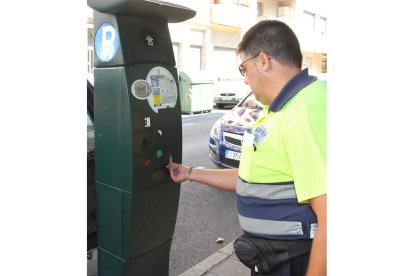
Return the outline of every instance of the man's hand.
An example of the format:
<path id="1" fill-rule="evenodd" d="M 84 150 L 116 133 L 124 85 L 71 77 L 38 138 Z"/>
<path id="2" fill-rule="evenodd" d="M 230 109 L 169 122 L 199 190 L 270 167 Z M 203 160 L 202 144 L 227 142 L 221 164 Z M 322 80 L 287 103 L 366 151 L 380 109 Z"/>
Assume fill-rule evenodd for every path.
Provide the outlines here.
<path id="1" fill-rule="evenodd" d="M 191 180 L 203 184 L 205 184 L 218 189 L 235 192 L 238 174 L 238 169 L 216 169 L 194 168 L 191 174 Z M 172 180 L 177 183 L 180 183 L 190 179 L 188 174 L 190 167 L 170 161 L 170 163 L 166 166 L 170 173 Z"/>
<path id="2" fill-rule="evenodd" d="M 189 169 L 187 166 L 170 161 L 170 162 L 167 167 L 168 171 L 169 170 L 172 180 L 177 183 L 180 183 L 184 181 L 188 180 L 187 173 Z"/>

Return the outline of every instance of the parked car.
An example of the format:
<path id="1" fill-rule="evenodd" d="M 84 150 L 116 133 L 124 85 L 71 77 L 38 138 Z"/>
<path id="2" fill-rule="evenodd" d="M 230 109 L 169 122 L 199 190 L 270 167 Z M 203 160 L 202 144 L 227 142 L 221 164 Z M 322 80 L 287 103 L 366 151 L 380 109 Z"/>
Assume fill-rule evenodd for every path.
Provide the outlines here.
<path id="1" fill-rule="evenodd" d="M 253 124 L 259 117 L 263 108 L 263 106 L 254 96 L 251 92 L 243 99 L 228 113 L 224 115 L 213 125 L 210 133 L 209 152 L 209 156 L 213 163 L 220 167 L 238 168 L 241 154 L 241 146 L 243 134 L 246 130 L 251 129 Z"/>
<path id="2" fill-rule="evenodd" d="M 239 72 L 237 72 L 237 76 L 228 75 L 219 77 L 217 81 L 214 84 L 214 96 L 213 101 L 217 108 L 223 108 L 227 105 L 233 105 L 233 106 L 237 104 L 248 95 L 250 91 L 250 87 L 245 83 L 243 78 L 240 78 Z"/>
<path id="3" fill-rule="evenodd" d="M 94 102 L 94 88 L 92 84 L 87 80 L 87 252 L 97 247 L 97 236 L 96 213 L 95 184 L 95 156 L 94 123 L 94 108 L 93 110 Z M 88 258 L 91 256 L 88 252 Z"/>

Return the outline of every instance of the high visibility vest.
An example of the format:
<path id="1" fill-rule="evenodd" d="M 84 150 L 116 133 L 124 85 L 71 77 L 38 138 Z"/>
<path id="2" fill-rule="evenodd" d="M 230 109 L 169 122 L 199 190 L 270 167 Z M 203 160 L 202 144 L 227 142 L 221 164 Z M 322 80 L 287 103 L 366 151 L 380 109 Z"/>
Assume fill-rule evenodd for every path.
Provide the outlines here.
<path id="1" fill-rule="evenodd" d="M 314 109 L 318 120 L 317 127 L 321 128 L 322 138 L 311 138 L 322 141 L 309 142 L 311 150 L 310 155 L 312 159 L 315 152 L 312 148 L 321 148 L 321 157 L 325 154 L 326 119 L 323 122 L 324 112 L 326 118 L 326 85 L 319 81 L 315 81 L 299 91 L 286 103 L 282 109 L 276 112 L 268 111 L 268 106 L 266 106 L 262 117 L 254 124 L 251 134 L 246 133 L 242 145 L 242 153 L 239 168 L 239 176 L 236 189 L 239 220 L 242 229 L 251 235 L 278 240 L 289 240 L 312 239 L 317 229 L 317 218 L 307 201 L 299 203 L 295 188 L 295 168 L 291 163 L 289 153 L 295 150 L 294 145 L 289 148 L 289 142 L 292 126 L 301 120 L 303 109 L 310 108 L 310 113 Z M 315 174 L 317 179 L 308 180 L 326 188 L 325 178 L 320 175 L 325 175 L 324 166 L 319 166 L 317 169 L 322 171 Z M 324 164 L 324 160 L 320 162 L 317 156 L 315 162 Z M 301 135 L 299 130 L 295 135 Z M 301 148 L 306 148 L 306 144 Z"/>

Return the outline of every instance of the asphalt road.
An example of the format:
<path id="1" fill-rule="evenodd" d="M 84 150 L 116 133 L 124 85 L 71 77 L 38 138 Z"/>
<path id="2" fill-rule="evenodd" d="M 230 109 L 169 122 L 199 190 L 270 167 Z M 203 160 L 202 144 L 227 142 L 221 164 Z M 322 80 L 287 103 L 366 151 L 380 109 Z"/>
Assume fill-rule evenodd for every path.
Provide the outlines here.
<path id="1" fill-rule="evenodd" d="M 194 182 L 186 182 L 181 184 L 181 190 L 179 207 L 174 237 L 170 253 L 170 261 L 169 276 L 176 276 L 180 274 L 219 250 L 234 240 L 241 232 L 238 222 L 236 208 L 236 197 L 234 193 L 219 190 Z M 210 160 L 208 156 L 209 151 L 208 146 L 210 130 L 215 121 L 229 110 L 212 110 L 214 112 L 197 115 L 183 115 L 183 163 L 189 165 L 215 168 L 215 166 Z M 224 243 L 216 243 L 216 238 L 224 238 Z"/>

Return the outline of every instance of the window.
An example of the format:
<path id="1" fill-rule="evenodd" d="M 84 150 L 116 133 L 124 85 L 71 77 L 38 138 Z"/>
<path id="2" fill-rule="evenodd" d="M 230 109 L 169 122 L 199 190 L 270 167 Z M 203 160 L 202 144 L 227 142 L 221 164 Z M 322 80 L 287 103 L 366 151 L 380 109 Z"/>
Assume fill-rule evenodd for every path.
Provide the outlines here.
<path id="1" fill-rule="evenodd" d="M 320 17 L 319 20 L 319 32 L 323 35 L 327 34 L 326 33 L 326 18 L 322 17 Z"/>
<path id="2" fill-rule="evenodd" d="M 321 68 L 322 73 L 326 73 L 327 71 L 327 61 L 325 58 L 322 62 L 322 70 Z"/>
<path id="3" fill-rule="evenodd" d="M 215 68 L 213 69 L 220 75 L 224 74 L 222 77 L 229 78 L 234 75 L 238 77 L 242 78 L 237 68 L 238 68 L 238 62 L 237 58 L 236 49 L 232 48 L 220 47 L 215 46 L 213 54 L 212 59 L 212 64 Z"/>
<path id="4" fill-rule="evenodd" d="M 247 0 L 233 0 L 233 4 L 238 5 L 236 6 L 240 6 L 249 7 L 249 2 L 251 1 Z"/>
<path id="5" fill-rule="evenodd" d="M 94 30 L 92 28 L 88 28 L 87 31 L 87 40 L 88 46 L 94 46 Z"/>
<path id="6" fill-rule="evenodd" d="M 177 69 L 179 69 L 181 65 L 180 63 L 179 65 L 179 43 L 172 42 L 174 43 L 172 43 L 173 45 L 173 51 L 176 65 Z"/>
<path id="7" fill-rule="evenodd" d="M 93 73 L 94 65 L 94 50 L 93 46 L 88 46 L 87 49 L 87 72 L 88 74 L 92 74 Z"/>
<path id="8" fill-rule="evenodd" d="M 263 3 L 261 2 L 257 2 L 257 16 L 263 16 Z"/>
<path id="9" fill-rule="evenodd" d="M 315 14 L 305 11 L 304 10 L 303 17 L 303 22 L 302 20 L 303 30 L 306 32 L 314 32 L 315 28 Z"/>
<path id="10" fill-rule="evenodd" d="M 280 20 L 286 23 L 290 22 L 289 21 L 290 13 L 290 7 L 288 6 L 281 6 L 277 8 L 277 14 L 278 20 Z"/>
<path id="11" fill-rule="evenodd" d="M 188 57 L 190 61 L 191 59 L 191 63 L 189 63 L 190 68 L 188 69 L 191 70 L 201 70 L 201 61 L 202 47 L 200 46 L 191 45 L 189 51 L 189 55 Z"/>
<path id="12" fill-rule="evenodd" d="M 88 42 L 87 51 L 87 72 L 88 74 L 92 74 L 93 73 L 94 65 L 94 30 L 90 28 L 88 28 L 87 31 L 87 44 Z"/>
<path id="13" fill-rule="evenodd" d="M 312 58 L 306 57 L 305 62 L 305 67 L 308 68 L 310 69 L 308 70 L 312 70 Z"/>

